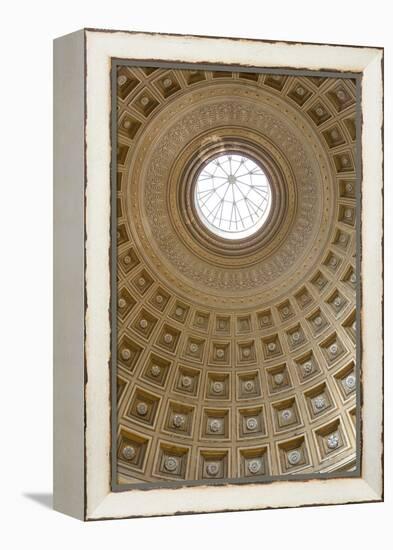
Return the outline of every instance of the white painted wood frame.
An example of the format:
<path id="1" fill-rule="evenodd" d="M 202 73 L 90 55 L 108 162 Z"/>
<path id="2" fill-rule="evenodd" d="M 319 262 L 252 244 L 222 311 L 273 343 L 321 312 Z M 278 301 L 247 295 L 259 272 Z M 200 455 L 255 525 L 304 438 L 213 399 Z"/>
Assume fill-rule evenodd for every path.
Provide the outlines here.
<path id="1" fill-rule="evenodd" d="M 267 41 L 92 30 L 82 30 L 54 41 L 54 130 L 55 240 L 54 465 L 54 508 L 83 520 L 282 507 L 379 501 L 383 499 L 383 259 L 382 255 L 383 217 L 383 50 L 379 48 L 276 42 Z M 362 320 L 362 458 L 360 478 L 325 479 L 219 486 L 204 486 L 111 492 L 110 435 L 110 169 L 111 154 L 110 139 L 110 71 L 112 58 L 140 60 L 241 65 L 253 67 L 362 72 L 362 210 L 361 230 L 362 252 L 361 264 Z"/>

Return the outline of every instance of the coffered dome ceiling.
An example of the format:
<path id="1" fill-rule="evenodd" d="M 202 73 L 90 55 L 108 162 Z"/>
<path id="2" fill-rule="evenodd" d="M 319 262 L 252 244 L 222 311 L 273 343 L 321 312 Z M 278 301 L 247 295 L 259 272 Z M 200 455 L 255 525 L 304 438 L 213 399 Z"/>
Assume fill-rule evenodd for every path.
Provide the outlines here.
<path id="1" fill-rule="evenodd" d="M 356 250 L 355 227 L 355 127 L 356 87 L 351 79 L 276 75 L 241 72 L 159 69 L 122 66 L 118 73 L 118 200 L 117 204 L 118 350 L 118 439 L 117 460 L 118 482 L 207 480 L 349 470 L 355 465 L 355 254 Z M 266 175 L 269 188 L 269 210 L 255 232 L 228 238 L 206 222 L 196 201 L 198 180 L 223 155 L 242 167 L 246 158 Z M 221 173 L 233 201 L 215 191 L 219 184 L 213 182 L 209 197 L 215 195 L 217 212 L 232 207 L 231 218 L 241 220 L 242 207 L 253 222 L 259 214 L 258 187 L 246 178 L 240 181 L 251 190 L 240 193 L 239 172 Z M 240 202 L 236 214 L 235 192 Z"/>

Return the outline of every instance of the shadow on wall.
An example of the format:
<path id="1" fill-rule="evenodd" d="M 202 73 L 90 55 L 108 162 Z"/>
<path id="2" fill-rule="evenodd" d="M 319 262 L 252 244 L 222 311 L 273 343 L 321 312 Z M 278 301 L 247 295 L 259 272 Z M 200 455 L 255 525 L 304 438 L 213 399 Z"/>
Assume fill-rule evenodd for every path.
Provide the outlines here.
<path id="1" fill-rule="evenodd" d="M 53 507 L 53 494 L 51 493 L 24 493 L 23 495 L 24 497 L 32 500 L 43 506 L 43 507 L 52 509 Z"/>

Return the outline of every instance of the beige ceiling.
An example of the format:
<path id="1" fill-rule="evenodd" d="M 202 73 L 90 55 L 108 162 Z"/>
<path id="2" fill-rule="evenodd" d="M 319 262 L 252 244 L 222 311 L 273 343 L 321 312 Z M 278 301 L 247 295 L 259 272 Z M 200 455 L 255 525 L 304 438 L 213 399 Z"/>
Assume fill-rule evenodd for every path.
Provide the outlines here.
<path id="1" fill-rule="evenodd" d="M 118 72 L 118 203 L 117 265 L 118 281 L 118 482 L 205 480 L 287 474 L 351 470 L 355 460 L 355 203 L 356 87 L 351 79 L 291 76 L 216 71 L 159 69 L 122 66 Z M 272 186 L 273 204 L 268 221 L 259 232 L 243 242 L 221 240 L 203 228 L 193 206 L 193 188 L 196 173 L 202 162 L 218 152 L 235 150 L 254 155 L 264 165 Z"/>

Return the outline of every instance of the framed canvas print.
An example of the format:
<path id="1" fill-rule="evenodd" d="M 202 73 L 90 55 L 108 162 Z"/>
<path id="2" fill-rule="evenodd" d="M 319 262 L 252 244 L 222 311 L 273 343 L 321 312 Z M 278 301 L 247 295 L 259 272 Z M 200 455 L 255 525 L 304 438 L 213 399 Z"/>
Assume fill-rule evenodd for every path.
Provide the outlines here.
<path id="1" fill-rule="evenodd" d="M 93 30 L 87 29 L 56 39 L 54 48 L 55 180 L 55 275 L 54 496 L 56 509 L 84 520 L 380 501 L 383 497 L 382 431 L 383 333 L 382 329 L 383 49 L 377 48 Z"/>

